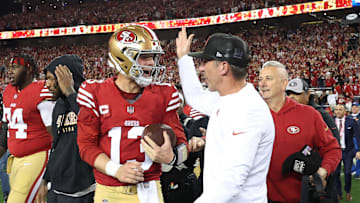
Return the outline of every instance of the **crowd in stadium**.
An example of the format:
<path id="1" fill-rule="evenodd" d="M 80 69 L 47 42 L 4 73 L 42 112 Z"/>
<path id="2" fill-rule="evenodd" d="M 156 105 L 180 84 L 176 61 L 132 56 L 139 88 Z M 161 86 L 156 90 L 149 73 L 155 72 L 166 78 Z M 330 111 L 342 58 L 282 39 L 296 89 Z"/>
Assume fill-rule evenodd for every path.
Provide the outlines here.
<path id="1" fill-rule="evenodd" d="M 355 50 L 348 50 L 347 42 L 352 29 L 335 24 L 321 23 L 323 24 L 316 24 L 304 25 L 294 31 L 283 28 L 267 29 L 253 29 L 244 31 L 236 34 L 249 42 L 252 54 L 252 60 L 249 66 L 249 75 L 248 80 L 257 86 L 258 82 L 257 76 L 262 64 L 269 59 L 276 59 L 287 66 L 289 73 L 289 79 L 299 77 L 305 79 L 311 87 L 318 88 L 333 88 L 339 94 L 340 104 L 343 100 L 341 94 L 346 98 L 352 99 L 354 96 L 358 96 L 360 87 L 358 78 L 359 60 L 359 49 Z M 93 78 L 97 79 L 106 78 L 114 75 L 114 69 L 109 68 L 107 61 L 107 44 L 76 45 L 76 46 L 63 44 L 55 47 L 33 47 L 19 48 L 14 50 L 9 48 L 2 51 L 0 61 L 2 72 L 6 71 L 5 68 L 6 63 L 15 52 L 24 51 L 31 54 L 37 59 L 40 69 L 44 68 L 54 57 L 67 53 L 79 55 L 85 62 L 86 73 L 85 74 L 86 78 Z M 179 84 L 179 78 L 178 71 L 176 64 L 175 41 L 162 41 L 162 46 L 166 52 L 161 61 L 166 67 L 168 71 L 164 81 L 175 84 Z M 199 38 L 194 40 L 194 47 L 199 50 L 203 45 L 204 38 Z M 7 83 L 5 79 L 2 84 L 3 86 Z"/>
<path id="2" fill-rule="evenodd" d="M 174 19 L 214 15 L 235 12 L 286 5 L 297 3 L 309 2 L 309 0 L 293 0 L 289 1 L 281 0 L 261 0 L 251 1 L 225 0 L 220 2 L 212 0 L 190 1 L 184 0 L 176 1 L 162 0 L 164 1 L 150 0 L 141 0 L 139 1 L 105 1 L 100 4 L 98 2 L 78 4 L 78 1 L 71 1 L 63 7 L 63 1 L 57 1 L 59 2 L 56 8 L 50 7 L 48 2 L 42 4 L 36 1 L 31 5 L 24 5 L 24 12 L 16 13 L 10 13 L 2 17 L 0 24 L 0 30 L 17 30 L 37 28 L 56 27 L 83 25 L 90 25 L 114 23 L 133 22 L 170 19 Z M 137 6 L 140 4 L 152 5 L 147 7 L 143 6 Z M 50 5 L 55 6 L 57 2 L 54 2 Z M 206 7 L 200 6 L 206 3 Z M 121 8 L 121 12 L 118 12 L 119 8 Z"/>
<path id="3" fill-rule="evenodd" d="M 336 176 L 340 178 L 341 162 L 339 166 L 337 161 L 339 158 L 344 160 L 345 186 L 346 195 L 345 198 L 347 201 L 352 201 L 352 197 L 348 188 L 349 176 L 352 179 L 350 164 L 351 166 L 355 155 L 350 157 L 346 164 L 344 159 L 344 150 L 351 147 L 359 151 L 356 143 L 355 147 L 349 144 L 349 142 L 344 140 L 345 133 L 348 134 L 349 126 L 344 116 L 346 114 L 351 119 L 355 130 L 351 130 L 352 138 L 357 138 L 354 142 L 359 143 L 360 134 L 355 127 L 360 118 L 360 49 L 359 46 L 350 46 L 351 33 L 356 32 L 360 27 L 349 26 L 333 21 L 298 24 L 299 26 L 280 26 L 275 23 L 275 26 L 266 25 L 263 26 L 252 24 L 248 29 L 242 29 L 241 31 L 231 31 L 234 36 L 228 37 L 221 36 L 229 40 L 232 39 L 231 45 L 240 46 L 236 48 L 241 49 L 241 53 L 245 53 L 245 59 L 240 62 L 225 59 L 227 56 L 220 59 L 196 58 L 196 53 L 193 58 L 200 81 L 205 88 L 209 84 L 209 90 L 215 90 L 223 97 L 228 95 L 222 95 L 219 86 L 226 80 L 218 80 L 212 83 L 212 89 L 211 89 L 211 77 L 217 79 L 223 76 L 221 74 L 212 72 L 212 74 L 209 74 L 209 67 L 220 67 L 221 63 L 210 64 L 208 62 L 224 62 L 221 67 L 231 68 L 231 74 L 227 74 L 227 79 L 232 79 L 232 76 L 243 83 L 228 83 L 235 86 L 241 84 L 243 89 L 251 87 L 256 97 L 252 98 L 250 94 L 246 97 L 248 99 L 239 105 L 240 97 L 230 101 L 228 104 L 234 105 L 234 108 L 243 110 L 230 115 L 234 116 L 231 120 L 243 120 L 238 117 L 247 108 L 251 109 L 251 105 L 260 107 L 262 104 L 265 108 L 258 108 L 264 111 L 261 114 L 260 111 L 254 110 L 258 113 L 256 117 L 259 118 L 268 114 L 269 128 L 274 129 L 270 132 L 270 130 L 266 132 L 278 138 L 272 139 L 273 141 L 266 144 L 271 147 L 267 149 L 272 149 L 272 157 L 266 164 L 270 163 L 279 166 L 280 164 L 274 164 L 273 157 L 278 158 L 279 156 L 274 156 L 274 150 L 276 153 L 281 154 L 293 150 L 301 143 L 311 140 L 301 152 L 308 150 L 309 144 L 321 154 L 323 160 L 317 160 L 319 166 L 316 166 L 317 173 L 311 173 L 316 178 L 315 175 L 318 174 L 321 179 L 320 184 L 324 184 L 321 182 L 325 177 L 329 182 L 325 183 L 330 185 L 328 188 L 333 187 L 335 183 L 330 183 L 334 176 L 336 167 Z M 103 153 L 93 160 L 94 157 L 87 155 L 86 160 L 84 159 L 84 150 L 87 150 L 92 143 L 97 146 L 101 141 L 92 142 L 93 140 L 88 138 L 91 136 L 98 137 L 103 136 L 99 130 L 105 122 L 92 119 L 91 122 L 81 117 L 78 113 L 80 107 L 84 118 L 84 113 L 87 114 L 87 119 L 90 116 L 110 116 L 109 109 L 124 117 L 130 117 L 134 113 L 135 100 L 138 103 L 139 94 L 147 96 L 143 92 L 147 86 L 141 86 L 139 82 L 123 75 L 130 75 L 130 73 L 124 73 L 124 68 L 120 64 L 124 62 L 124 58 L 112 55 L 111 42 L 100 40 L 98 42 L 82 42 L 81 39 L 90 39 L 92 37 L 80 36 L 71 40 L 72 37 L 65 37 L 67 40 L 61 41 L 61 38 L 32 39 L 35 43 L 27 43 L 26 46 L 11 46 L 11 43 L 2 43 L 9 46 L 0 47 L 0 93 L 4 93 L 5 116 L 3 117 L 9 121 L 8 132 L 14 133 L 16 127 L 12 126 L 12 122 L 15 122 L 14 119 L 19 119 L 15 115 L 15 112 L 7 112 L 15 104 L 7 102 L 13 99 L 15 102 L 21 101 L 18 97 L 21 91 L 24 95 L 25 89 L 30 84 L 35 84 L 45 89 L 43 84 L 40 83 L 45 81 L 35 81 L 33 77 L 36 77 L 33 65 L 29 63 L 26 55 L 16 55 L 20 53 L 25 53 L 32 56 L 36 60 L 40 74 L 37 79 L 46 79 L 45 82 L 49 91 L 54 94 L 53 100 L 57 96 L 57 104 L 63 105 L 61 108 L 57 106 L 58 109 L 46 114 L 53 117 L 52 119 L 57 118 L 57 122 L 49 123 L 41 127 L 49 127 L 50 124 L 60 139 L 69 139 L 70 136 L 64 136 L 67 132 L 68 128 L 77 138 L 71 141 L 75 144 L 76 155 L 78 152 L 82 160 L 94 164 L 85 169 L 92 174 L 92 167 L 96 169 L 94 173 L 104 174 L 117 178 L 115 185 L 112 183 L 106 186 L 125 186 L 126 189 L 133 188 L 135 186 L 137 191 L 142 191 L 140 188 L 132 184 L 139 184 L 148 183 L 146 179 L 136 179 L 138 174 L 142 178 L 140 165 L 130 169 L 134 169 L 136 182 L 126 181 L 116 176 L 126 174 L 123 172 L 117 173 L 125 167 L 122 166 L 129 164 L 138 164 L 129 162 L 120 166 L 120 159 L 116 162 L 113 159 L 113 142 L 112 140 L 110 147 L 112 155 L 106 158 L 111 158 L 108 160 L 106 159 L 99 165 L 98 158 L 103 158 Z M 49 27 L 60 27 L 75 26 L 75 25 L 94 25 L 99 24 L 162 20 L 163 19 L 191 18 L 192 17 L 213 15 L 307 2 L 307 0 L 291 0 L 290 2 L 285 0 L 256 0 L 256 1 L 246 0 L 241 2 L 240 0 L 225 0 L 221 1 L 210 0 L 187 1 L 187 0 L 171 1 L 171 0 L 139 0 L 139 1 L 131 1 L 131 0 L 117 1 L 117 0 L 82 0 L 73 2 L 72 1 L 58 0 L 57 2 L 54 1 L 29 1 L 29 3 L 24 3 L 22 12 L 12 13 L 2 16 L 2 21 L 0 22 L 0 31 L 4 30 L 20 30 L 20 29 L 49 28 Z M 185 115 L 185 110 L 183 112 L 182 105 L 186 105 L 184 101 L 180 101 L 180 95 L 174 87 L 165 85 L 158 85 L 161 86 L 159 91 L 162 95 L 159 94 L 155 95 L 154 90 L 152 89 L 152 97 L 148 96 L 149 101 L 144 102 L 144 112 L 142 115 L 154 115 L 145 110 L 150 108 L 159 115 L 161 114 L 159 105 L 155 101 L 160 101 L 160 96 L 164 96 L 166 93 L 172 100 L 170 102 L 163 102 L 168 105 L 163 115 L 175 115 L 171 118 L 176 118 L 176 125 L 179 125 L 178 121 L 182 122 L 184 129 L 188 128 L 184 121 L 189 118 L 194 126 L 191 126 L 200 132 L 198 139 L 202 140 L 202 147 L 192 152 L 198 152 L 203 150 L 206 142 L 208 142 L 207 146 L 215 148 L 218 147 L 214 145 L 211 146 L 209 139 L 206 141 L 206 131 L 200 130 L 200 126 L 194 124 L 196 119 L 190 117 L 182 118 Z M 174 39 L 161 41 L 161 47 L 164 49 L 165 54 L 161 56 L 160 63 L 166 67 L 166 73 L 163 82 L 170 83 L 179 89 L 179 92 L 184 91 L 184 94 L 188 102 L 192 98 L 186 95 L 186 88 L 181 89 L 181 83 L 185 84 L 184 80 L 184 68 L 194 68 L 191 61 L 184 62 L 184 60 L 191 60 L 190 57 L 186 56 L 187 53 L 183 53 L 184 55 L 179 55 L 179 47 L 190 45 L 190 43 L 180 43 Z M 174 157 L 168 161 L 168 157 L 162 156 L 162 161 L 156 161 L 156 156 L 151 157 L 154 162 L 163 164 L 162 173 L 166 180 L 169 171 L 164 170 L 164 165 L 176 166 L 171 171 L 178 174 L 179 171 L 184 170 L 180 168 L 186 166 L 185 162 L 187 157 L 183 159 L 175 154 L 180 152 L 177 151 L 178 143 L 174 146 L 167 145 L 174 156 L 169 156 L 171 153 L 162 152 L 170 157 Z M 317 94 L 311 94 L 311 102 L 304 103 L 305 105 L 298 105 L 292 99 L 291 94 L 295 97 L 304 96 L 310 91 L 303 82 L 296 84 L 301 86 L 301 92 L 291 91 L 291 85 L 285 85 L 287 90 L 286 94 L 289 96 L 285 97 L 285 89 L 281 86 L 289 80 L 300 78 L 308 83 L 310 89 L 313 89 Z M 191 44 L 191 52 L 204 50 L 204 45 L 211 47 L 208 36 L 196 36 Z M 29 70 L 33 71 L 33 74 L 27 74 L 21 79 L 20 73 L 16 76 L 25 82 L 16 85 L 8 85 L 11 80 L 15 83 L 13 70 L 21 66 L 29 67 Z M 188 150 L 189 148 L 191 153 L 191 143 L 194 144 L 192 138 L 186 137 L 183 131 L 178 131 L 180 128 L 169 127 L 175 129 L 177 138 L 174 139 L 182 139 L 183 150 Z M 107 82 L 104 83 L 92 80 L 84 82 L 85 79 L 104 79 L 117 76 L 114 83 L 117 86 L 120 94 L 112 94 L 114 89 L 107 89 L 109 87 Z M 285 142 L 280 142 L 279 139 L 288 139 L 288 137 L 293 138 L 297 136 L 289 136 L 284 138 L 279 138 L 283 136 L 282 131 L 287 131 L 288 134 L 297 135 L 301 131 L 302 140 L 299 139 L 299 143 L 293 141 L 288 146 L 282 146 Z M 140 53 L 137 62 L 142 66 L 142 71 L 147 71 L 146 68 L 150 67 L 146 62 L 154 59 L 153 55 Z M 311 105 L 316 109 L 315 106 L 329 113 L 328 120 L 333 121 L 333 126 L 323 122 L 320 118 L 320 114 L 316 112 L 313 108 L 305 108 L 304 106 Z M 188 168 L 191 174 L 195 172 L 193 167 L 198 166 L 198 162 L 205 158 L 200 153 L 188 160 L 193 161 L 190 164 L 192 167 Z M 124 81 L 136 82 L 139 91 L 128 93 L 123 88 L 129 86 Z M 100 106 L 99 115 L 95 106 L 98 105 L 97 98 L 114 101 L 110 109 L 108 104 Z M 241 125 L 249 126 L 249 123 L 253 122 L 258 124 L 256 129 L 265 128 L 260 119 L 252 122 L 246 114 L 243 115 L 248 123 L 242 122 Z M 19 139 L 13 135 L 7 134 L 7 136 L 3 132 L 0 137 L 0 153 L 4 144 L 2 138 L 10 139 L 5 143 L 10 143 L 11 139 Z M 66 119 L 61 114 L 65 107 L 70 109 L 69 104 L 75 104 L 77 102 L 80 106 L 77 109 L 67 112 Z M 56 142 L 60 143 L 58 139 L 52 144 L 52 155 L 54 151 L 61 155 L 58 149 L 66 151 L 64 146 L 68 146 L 65 144 L 55 150 L 54 147 L 58 146 Z M 324 169 L 321 161 L 328 159 L 334 163 L 331 164 L 331 172 L 328 173 L 328 168 Z M 285 202 L 285 201 L 272 201 L 269 196 L 270 193 L 274 197 L 274 190 L 266 190 L 264 197 L 269 199 L 269 203 Z M 178 35 L 178 40 L 182 35 L 182 42 L 185 42 L 188 38 L 185 28 L 183 28 Z M 89 194 L 94 191 L 95 185 L 93 182 L 84 191 L 89 192 L 85 194 L 90 196 L 88 198 L 91 200 L 93 197 Z M 71 196 L 71 193 L 77 194 L 78 192 L 70 192 L 67 194 L 56 193 L 56 183 L 50 191 L 55 191 L 56 195 L 61 196 L 62 195 L 73 198 L 79 198 Z M 147 28 L 139 28 L 148 30 L 137 36 L 152 35 L 148 39 L 156 38 L 155 34 Z M 279 192 L 279 196 L 282 196 L 283 191 L 287 196 L 291 189 L 287 189 L 289 182 L 284 181 L 283 185 L 285 189 Z M 328 193 L 333 193 L 334 198 L 342 200 L 344 196 L 339 192 L 339 188 L 337 188 L 337 195 L 335 191 L 327 191 Z M 245 77 L 235 77 L 234 68 L 241 68 Z M 114 107 L 120 107 L 121 99 L 127 99 L 126 107 L 116 111 Z M 250 49 L 249 58 L 246 44 L 245 47 L 241 47 L 236 40 L 247 42 Z M 82 59 L 84 67 L 80 59 L 73 56 L 61 57 L 60 62 L 58 58 L 54 61 L 55 58 L 66 54 L 76 54 Z M 29 88 L 27 88 L 29 97 L 22 99 L 32 105 L 34 102 L 30 102 L 31 96 L 35 91 L 29 91 Z M 147 155 L 153 154 L 148 152 L 156 151 L 153 148 L 141 145 Z M 221 108 L 221 117 L 225 108 L 219 107 L 215 116 L 212 115 L 210 118 L 220 118 L 219 112 Z M 249 133 L 244 131 L 235 131 L 232 129 L 231 140 L 235 135 Z M 139 127 L 139 124 L 126 124 L 128 120 L 126 120 L 124 125 L 130 129 L 134 127 Z M 358 160 L 355 178 L 359 179 L 360 161 Z M 74 61 L 75 65 L 69 69 L 59 64 L 66 63 L 73 64 Z M 204 103 L 209 102 L 212 105 L 213 103 L 204 96 L 205 100 L 198 100 L 202 105 L 206 106 Z M 166 190 L 172 191 L 174 184 L 169 182 L 164 185 L 169 185 L 169 187 L 164 187 Z M 120 129 L 118 127 L 111 128 L 108 133 L 110 136 L 110 131 L 119 135 L 119 131 L 114 131 Z M 43 89 L 35 89 L 39 92 L 40 97 L 47 95 Z M 295 170 L 296 162 L 290 167 L 292 172 L 297 172 L 303 175 L 305 174 Z M 119 40 L 116 32 L 113 36 L 117 36 L 110 39 L 123 43 L 125 40 Z M 325 150 L 327 153 L 332 150 L 337 154 L 333 153 L 332 157 L 322 154 Z M 209 127 L 208 135 L 214 136 L 216 133 L 212 134 L 215 131 L 211 131 L 215 128 Z M 97 181 L 97 191 L 103 183 L 98 182 L 101 178 L 95 177 Z M 249 162 L 259 161 L 263 163 L 263 159 L 252 158 Z M 41 188 L 48 188 L 47 182 L 41 182 Z M 186 174 L 186 177 L 175 178 L 194 181 Z M 257 142 L 248 138 L 249 147 L 254 147 L 250 144 Z M 108 194 L 105 194 L 101 202 L 107 202 Z M 246 64 L 244 67 L 248 67 L 248 76 L 246 76 L 246 69 L 238 65 Z M 204 89 L 200 85 L 191 85 L 203 91 Z M 295 121 L 296 125 L 301 123 L 302 127 L 290 126 Z M 291 110 L 284 108 L 282 106 L 293 105 Z M 120 131 L 120 135 L 126 131 L 130 139 L 130 130 L 128 132 L 126 130 Z M 42 192 L 40 189 L 36 196 L 37 201 Z M 9 191 L 3 191 L 5 201 Z M 268 171 L 261 172 L 265 174 L 263 178 L 267 179 Z M 216 48 L 229 45 L 229 43 L 223 43 Z M 233 148 L 227 146 L 222 148 L 223 151 Z M 226 125 L 216 127 L 228 130 Z M 66 150 L 70 157 L 73 155 L 71 150 Z M 284 177 L 289 178 L 289 176 L 284 176 L 284 164 L 281 172 Z M 136 33 L 138 28 L 129 28 L 132 29 L 133 34 Z M 218 125 L 223 122 L 215 123 L 213 119 L 210 126 L 215 124 Z M 84 142 L 79 145 L 81 139 L 89 141 L 88 143 Z M 69 179 L 80 178 L 80 176 L 74 175 Z M 119 125 L 119 121 L 110 124 L 115 126 Z M 44 46 L 46 39 L 52 42 Z M 93 176 L 83 174 L 94 181 Z M 17 198 L 15 192 L 13 192 L 11 198 Z M 244 82 L 246 81 L 253 84 L 255 88 Z M 337 135 L 333 131 L 330 134 L 329 129 L 336 130 Z M 116 66 L 116 68 L 110 67 L 109 62 Z M 24 114 L 26 116 L 33 117 L 37 115 Z M 261 153 L 268 156 L 268 160 L 271 153 Z M 190 190 L 192 199 L 195 192 Z M 230 91 L 233 87 L 232 85 L 227 85 Z M 54 162 L 51 162 L 53 168 L 56 169 Z M 210 119 L 203 114 L 200 117 Z M 70 117 L 74 119 L 73 122 L 68 121 Z M 182 151 L 180 154 L 186 154 L 188 151 Z M 44 160 L 47 160 L 46 153 L 44 153 Z M 357 159 L 360 159 L 360 154 L 356 154 Z M 59 171 L 52 171 L 56 176 Z M 130 190 L 125 193 L 135 194 Z M 150 6 L 138 6 L 140 4 L 150 5 Z M 140 120 L 129 120 L 129 123 Z M 153 72 L 145 73 L 153 76 Z M 196 111 L 200 115 L 200 113 L 188 106 L 192 111 Z M 217 133 L 222 137 L 225 133 Z M 273 103 L 280 101 L 278 106 Z M 180 163 L 178 159 L 182 160 L 181 165 L 176 165 Z M 158 42 L 152 42 L 154 47 Z M 196 77 L 186 77 L 186 78 L 196 79 Z M 44 99 L 50 103 L 50 98 Z M 139 112 L 140 109 L 138 105 L 136 111 Z M 207 121 L 201 124 L 207 126 Z M 129 151 L 126 149 L 119 149 L 119 153 L 122 150 Z M 238 183 L 235 177 L 232 181 Z M 12 179 L 12 184 L 18 181 Z M 254 193 L 260 193 L 260 191 L 251 191 Z M 243 195 L 248 196 L 246 193 L 239 192 Z M 227 51 L 234 47 L 227 47 Z M 125 48 L 121 49 L 121 52 L 125 52 Z M 105 98 L 111 94 L 112 98 Z M 81 162 L 80 157 L 78 157 L 78 163 Z M 81 168 L 70 164 L 74 168 Z M 202 182 L 195 183 L 202 186 Z M 163 193 L 166 201 L 166 195 L 171 195 Z M 119 74 L 118 71 L 123 71 L 123 74 Z M 320 174 L 322 168 L 325 172 Z M 202 94 L 191 95 L 194 97 Z M 59 158 L 54 158 L 54 155 L 51 158 L 60 160 Z M 38 42 L 42 42 L 36 45 L 36 39 Z M 245 140 L 237 140 L 240 143 Z M 194 178 L 202 181 L 202 178 Z M 130 185 L 122 185 L 122 182 Z M 141 192 L 137 192 L 141 198 Z M 269 75 L 274 78 L 268 79 Z M 69 166 L 64 164 L 65 169 Z M 52 184 L 57 181 L 51 180 Z M 111 115 L 113 120 L 115 114 Z M 240 124 L 236 122 L 237 128 Z M 201 195 L 202 189 L 198 191 Z M 11 87 L 14 91 L 9 91 Z M 36 110 L 38 106 L 33 106 Z M 323 117 L 323 113 L 318 110 Z M 108 123 L 111 119 L 106 119 Z M 346 142 L 346 147 L 342 145 Z M 17 158 L 22 158 L 19 154 Z M 160 167 L 155 169 L 160 171 Z M 300 183 L 300 178 L 296 180 Z M 339 182 L 335 184 L 339 187 Z M 342 190 L 340 182 L 340 192 Z M 224 176 L 227 174 L 225 169 Z M 72 184 L 77 185 L 76 181 Z M 119 45 L 116 43 L 116 49 Z M 208 78 L 205 77 L 205 71 Z M 13 114 L 13 117 L 7 115 Z M 76 131 L 73 128 L 76 125 Z M 310 136 L 305 139 L 304 136 Z M 229 164 L 226 161 L 224 165 Z M 227 191 L 236 191 L 233 189 Z M 20 105 L 14 107 L 19 108 Z M 342 111 L 344 115 L 340 115 Z M 294 148 L 290 150 L 286 148 Z M 272 170 L 275 168 L 270 166 Z M 235 171 L 236 167 L 232 167 Z M 350 188 L 351 188 L 351 180 L 350 180 Z M 146 189 L 148 185 L 143 187 Z M 118 8 L 121 8 L 121 13 Z M 298 90 L 294 87 L 293 90 Z M 296 113 L 293 111 L 296 108 Z M 211 115 L 209 112 L 206 115 Z M 281 125 L 284 125 L 284 130 Z M 228 145 L 228 142 L 223 142 Z M 121 185 L 116 185 L 119 182 Z M 12 191 L 15 191 L 12 186 Z M 48 191 L 46 190 L 45 197 Z M 199 70 L 202 68 L 203 72 Z M 71 126 L 66 128 L 64 126 Z M 331 142 L 331 149 L 329 147 Z M 296 151 L 298 155 L 300 152 Z M 110 165 L 116 163 L 117 165 Z M 171 177 L 168 179 L 172 181 Z M 152 194 L 155 196 L 156 192 Z M 229 199 L 231 195 L 227 196 Z M 313 100 L 316 104 L 312 103 Z M 202 63 L 201 68 L 199 66 Z M 80 66 L 76 67 L 76 64 Z M 10 64 L 12 68 L 9 68 Z M 188 74 L 190 71 L 186 71 Z M 215 77 L 216 74 L 220 74 Z M 7 88 L 4 93 L 4 89 Z M 101 91 L 97 91 L 99 88 Z M 261 97 L 258 97 L 260 93 Z M 339 109 L 340 107 L 345 109 Z M 110 137 L 110 140 L 114 138 Z M 238 147 L 240 150 L 242 147 Z M 32 156 L 32 154 L 26 156 Z M 46 161 L 43 164 L 46 165 Z M 31 175 L 27 175 L 29 178 Z M 216 180 L 216 178 L 210 178 Z M 163 187 L 164 183 L 161 183 Z M 227 184 L 224 184 L 226 188 Z M 47 197 L 49 201 L 49 195 Z M 117 199 L 117 197 L 111 197 Z M 60 111 L 59 109 L 64 108 Z M 193 190 L 195 187 L 190 189 Z M 240 38 L 234 36 L 239 36 Z M 9 175 L 14 175 L 15 173 Z M 300 196 L 300 194 L 295 195 Z"/>

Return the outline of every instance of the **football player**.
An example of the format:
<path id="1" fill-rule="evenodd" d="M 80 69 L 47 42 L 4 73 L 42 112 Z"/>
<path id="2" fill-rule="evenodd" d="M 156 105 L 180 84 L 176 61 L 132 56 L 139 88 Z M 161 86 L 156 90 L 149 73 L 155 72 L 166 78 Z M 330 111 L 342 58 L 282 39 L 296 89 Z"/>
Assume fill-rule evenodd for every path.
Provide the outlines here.
<path id="1" fill-rule="evenodd" d="M 80 111 L 78 117 L 78 141 L 80 156 L 87 162 L 95 168 L 94 173 L 97 184 L 94 198 L 95 202 L 144 202 L 164 202 L 160 187 L 161 163 L 173 165 L 182 163 L 187 157 L 186 139 L 176 112 L 180 104 L 179 94 L 175 88 L 169 84 L 160 84 L 165 72 L 165 67 L 159 64 L 160 55 L 164 54 L 156 34 L 149 28 L 137 25 L 130 25 L 120 29 L 113 34 L 109 41 L 109 64 L 119 71 L 118 75 L 105 81 L 89 80 L 84 82 L 79 89 L 77 100 L 80 106 Z M 152 123 L 164 123 L 172 127 L 177 137 L 177 146 L 175 151 L 171 146 L 169 138 L 164 132 L 165 143 L 161 146 L 157 146 L 152 140 L 145 136 L 146 143 L 141 138 L 142 132 L 145 126 Z"/>
<path id="2" fill-rule="evenodd" d="M 11 154 L 8 161 L 8 168 L 10 187 L 10 193 L 8 198 L 8 202 L 32 202 L 36 194 L 43 176 L 47 162 L 49 150 L 52 142 L 52 138 L 50 134 L 51 116 L 54 105 L 54 101 L 51 101 L 52 95 L 46 87 L 44 81 L 34 81 L 38 74 L 38 68 L 33 58 L 28 55 L 20 54 L 11 59 L 9 64 L 8 77 L 11 83 L 5 88 L 3 96 L 3 104 L 4 108 L 3 121 L 7 123 L 8 127 L 8 148 Z"/>

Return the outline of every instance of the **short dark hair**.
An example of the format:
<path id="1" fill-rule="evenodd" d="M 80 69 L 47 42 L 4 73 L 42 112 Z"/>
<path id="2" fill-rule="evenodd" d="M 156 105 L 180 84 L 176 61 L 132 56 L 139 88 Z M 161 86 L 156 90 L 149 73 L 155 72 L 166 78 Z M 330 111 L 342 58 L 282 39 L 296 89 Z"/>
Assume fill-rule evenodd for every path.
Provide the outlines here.
<path id="1" fill-rule="evenodd" d="M 237 66 L 229 64 L 229 65 L 231 68 L 232 73 L 235 79 L 239 80 L 244 79 L 247 77 L 248 73 L 248 68 L 241 68 Z"/>
<path id="2" fill-rule="evenodd" d="M 39 75 L 39 70 L 37 64 L 37 63 L 33 57 L 25 53 L 20 53 L 16 55 L 13 58 L 19 57 L 24 59 L 25 63 L 28 63 L 32 68 L 32 74 L 34 78 L 37 78 Z"/>

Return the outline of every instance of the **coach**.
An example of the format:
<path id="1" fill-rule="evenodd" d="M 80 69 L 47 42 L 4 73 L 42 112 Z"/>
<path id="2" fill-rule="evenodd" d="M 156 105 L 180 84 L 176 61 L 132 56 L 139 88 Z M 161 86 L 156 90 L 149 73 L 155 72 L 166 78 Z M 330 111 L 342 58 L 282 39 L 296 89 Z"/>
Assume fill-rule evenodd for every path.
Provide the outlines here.
<path id="1" fill-rule="evenodd" d="M 210 36 L 206 44 L 203 52 L 189 53 L 193 34 L 188 38 L 184 27 L 176 40 L 180 77 L 186 100 L 194 108 L 210 116 L 209 124 L 207 129 L 204 166 L 204 187 L 203 194 L 197 199 L 195 203 L 206 203 L 210 202 L 223 203 L 251 202 L 262 203 L 267 203 L 266 177 L 268 170 L 274 137 L 274 124 L 268 108 L 252 84 L 246 82 L 247 66 L 250 59 L 249 52 L 246 42 L 236 36 L 227 34 L 217 33 Z M 203 60 L 200 70 L 205 72 L 207 78 L 208 90 L 203 89 L 196 74 L 193 60 L 190 56 L 196 57 Z"/>
<path id="2" fill-rule="evenodd" d="M 304 146 L 308 145 L 313 149 L 317 149 L 323 159 L 321 166 L 317 171 L 321 178 L 324 184 L 326 184 L 326 179 L 328 175 L 334 172 L 341 158 L 341 151 L 338 143 L 319 113 L 313 107 L 300 104 L 285 96 L 285 90 L 288 83 L 288 74 L 284 65 L 276 61 L 268 61 L 263 66 L 260 72 L 259 79 L 259 87 L 260 93 L 271 110 L 275 125 L 275 139 L 267 181 L 269 203 L 288 202 L 299 202 L 301 189 L 301 175 L 294 172 L 287 175 L 282 175 L 282 166 L 285 160 L 291 155 L 301 150 Z"/>

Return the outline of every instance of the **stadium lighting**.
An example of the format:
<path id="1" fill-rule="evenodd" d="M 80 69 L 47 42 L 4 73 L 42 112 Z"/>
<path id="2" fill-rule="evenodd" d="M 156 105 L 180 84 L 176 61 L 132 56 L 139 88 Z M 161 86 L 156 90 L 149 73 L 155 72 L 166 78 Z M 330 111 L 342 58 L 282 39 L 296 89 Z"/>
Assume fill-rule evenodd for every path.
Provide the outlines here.
<path id="1" fill-rule="evenodd" d="M 359 15 L 355 13 L 351 13 L 347 15 L 346 14 L 346 18 L 345 16 L 346 20 L 351 21 L 353 21 L 359 18 Z"/>
<path id="2" fill-rule="evenodd" d="M 320 17 L 326 20 L 333 20 L 334 18 L 328 15 L 317 15 L 314 13 L 343 9 L 352 7 L 352 5 L 345 4 L 340 4 L 332 0 L 325 0 L 321 1 L 315 1 L 310 3 L 306 3 L 282 6 L 244 11 L 239 12 L 193 18 L 152 21 L 143 21 L 135 23 L 147 26 L 152 29 L 171 29 L 183 27 L 198 27 L 218 24 L 233 23 L 251 21 L 252 24 L 257 23 L 258 20 L 265 19 L 288 16 L 298 15 L 307 13 L 315 18 Z M 112 23 L 114 24 L 92 25 L 80 25 L 67 27 L 45 28 L 24 30 L 8 31 L 4 31 L 0 32 L 0 40 L 24 38 L 44 37 L 63 36 L 108 33 L 113 32 L 117 29 L 130 23 Z M 340 24 L 354 24 L 349 22 L 348 23 L 344 16 Z M 67 3 L 71 4 L 71 1 L 67 0 L 61 0 L 63 7 Z M 78 3 L 81 4 L 85 2 L 85 0 L 79 0 Z M 46 1 L 46 4 L 51 2 L 44 0 L 40 1 Z M 53 2 L 49 7 L 53 7 Z"/>

